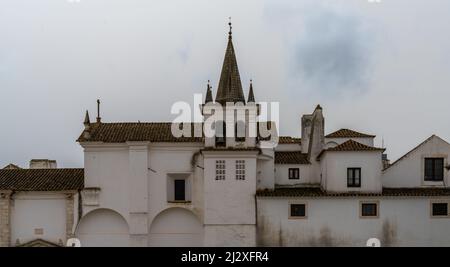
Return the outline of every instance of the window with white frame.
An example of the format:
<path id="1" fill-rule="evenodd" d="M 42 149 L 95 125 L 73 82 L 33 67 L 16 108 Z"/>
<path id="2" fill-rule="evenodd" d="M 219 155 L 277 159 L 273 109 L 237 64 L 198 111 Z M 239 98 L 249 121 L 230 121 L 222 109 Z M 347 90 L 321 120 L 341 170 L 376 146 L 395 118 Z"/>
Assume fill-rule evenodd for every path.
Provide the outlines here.
<path id="1" fill-rule="evenodd" d="M 216 160 L 216 175 L 215 180 L 225 180 L 225 176 L 226 174 L 225 170 L 226 166 L 225 164 L 225 160 Z"/>
<path id="2" fill-rule="evenodd" d="M 245 180 L 245 160 L 236 160 L 236 180 Z"/>

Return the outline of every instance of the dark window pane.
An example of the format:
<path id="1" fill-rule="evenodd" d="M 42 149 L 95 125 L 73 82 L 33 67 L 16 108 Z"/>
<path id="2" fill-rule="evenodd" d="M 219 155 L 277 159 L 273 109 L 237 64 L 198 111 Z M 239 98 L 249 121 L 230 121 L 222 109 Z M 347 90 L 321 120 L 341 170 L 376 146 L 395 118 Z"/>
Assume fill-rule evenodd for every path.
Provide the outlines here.
<path id="1" fill-rule="evenodd" d="M 347 186 L 350 187 L 360 187 L 361 183 L 361 168 L 348 168 L 347 171 Z"/>
<path id="2" fill-rule="evenodd" d="M 305 204 L 291 204 L 290 206 L 291 210 L 290 208 L 291 217 L 305 217 L 306 215 L 306 208 Z"/>
<path id="3" fill-rule="evenodd" d="M 431 180 L 433 177 L 433 159 L 425 159 L 425 179 L 427 180 Z"/>
<path id="4" fill-rule="evenodd" d="M 177 201 L 181 200 L 185 200 L 185 180 L 174 180 L 175 190 L 175 200 Z"/>
<path id="5" fill-rule="evenodd" d="M 444 165 L 444 159 L 442 158 L 426 158 L 425 161 L 425 173 L 424 177 L 426 181 L 443 181 Z"/>
<path id="6" fill-rule="evenodd" d="M 361 208 L 362 210 L 362 216 L 377 216 L 377 204 L 375 203 L 363 203 Z"/>
<path id="7" fill-rule="evenodd" d="M 299 179 L 299 168 L 289 168 L 289 179 Z"/>
<path id="8" fill-rule="evenodd" d="M 448 204 L 446 203 L 433 203 L 432 206 L 432 215 L 435 216 L 448 216 Z"/>
<path id="9" fill-rule="evenodd" d="M 444 165 L 443 158 L 437 158 L 434 163 L 435 175 L 435 180 L 442 181 L 443 179 L 443 173 Z"/>

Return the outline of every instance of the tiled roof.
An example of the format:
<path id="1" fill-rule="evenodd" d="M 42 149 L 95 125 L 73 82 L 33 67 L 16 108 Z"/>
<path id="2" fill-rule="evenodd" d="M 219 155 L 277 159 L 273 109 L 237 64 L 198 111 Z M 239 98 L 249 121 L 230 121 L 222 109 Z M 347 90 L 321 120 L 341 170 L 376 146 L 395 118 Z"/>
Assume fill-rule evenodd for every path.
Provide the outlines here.
<path id="1" fill-rule="evenodd" d="M 376 196 L 397 197 L 419 197 L 423 196 L 425 197 L 446 196 L 450 196 L 450 188 L 383 188 L 382 193 L 354 192 L 327 192 L 322 189 L 318 187 L 305 187 L 303 188 L 280 188 L 272 190 L 259 190 L 256 195 L 260 197 L 355 197 L 359 196 L 364 197 Z"/>
<path id="2" fill-rule="evenodd" d="M 322 156 L 324 152 L 331 151 L 384 151 L 385 149 L 365 145 L 351 139 L 337 146 L 322 150 L 317 157 L 318 160 L 321 156 Z"/>
<path id="3" fill-rule="evenodd" d="M 356 138 L 375 137 L 375 135 L 371 135 L 354 131 L 349 129 L 341 129 L 337 131 L 336 131 L 325 136 L 327 138 Z"/>
<path id="4" fill-rule="evenodd" d="M 310 164 L 309 160 L 308 159 L 308 154 L 305 154 L 300 151 L 276 151 L 275 154 L 275 164 Z"/>
<path id="5" fill-rule="evenodd" d="M 297 138 L 289 136 L 279 136 L 279 142 L 277 143 L 282 144 L 301 144 L 301 138 Z"/>
<path id="6" fill-rule="evenodd" d="M 142 122 L 128 123 L 130 122 L 122 123 L 100 123 L 90 123 L 90 135 L 88 139 L 84 136 L 83 131 L 77 140 L 79 142 L 94 142 L 117 143 L 123 143 L 129 141 L 139 141 L 162 142 L 204 142 L 204 137 L 180 137 L 178 138 L 172 135 L 171 127 L 172 123 L 170 122 Z M 259 123 L 266 123 L 268 130 L 276 131 L 276 126 L 274 122 L 258 122 L 258 134 L 261 135 L 259 132 Z M 194 129 L 195 123 L 191 123 L 191 135 L 194 136 Z M 198 126 L 203 131 L 203 125 L 198 122 Z M 260 138 L 260 140 L 269 140 L 270 138 Z"/>
<path id="7" fill-rule="evenodd" d="M 34 191 L 55 191 L 78 190 L 84 188 L 84 169 L 77 168 L 77 169 L 62 169 L 0 169 L 0 190 Z"/>
<path id="8" fill-rule="evenodd" d="M 20 167 L 14 164 L 11 163 L 7 165 L 2 169 L 22 169 Z"/>
<path id="9" fill-rule="evenodd" d="M 156 122 L 144 123 L 140 122 L 132 123 L 105 123 L 91 123 L 90 130 L 90 136 L 87 140 L 82 133 L 77 141 L 82 142 L 88 141 L 93 142 L 120 143 L 131 141 L 169 142 L 203 142 L 203 137 L 181 137 L 178 138 L 172 135 L 171 126 L 172 122 Z M 191 130 L 192 136 L 194 136 L 194 122 L 191 125 Z"/>

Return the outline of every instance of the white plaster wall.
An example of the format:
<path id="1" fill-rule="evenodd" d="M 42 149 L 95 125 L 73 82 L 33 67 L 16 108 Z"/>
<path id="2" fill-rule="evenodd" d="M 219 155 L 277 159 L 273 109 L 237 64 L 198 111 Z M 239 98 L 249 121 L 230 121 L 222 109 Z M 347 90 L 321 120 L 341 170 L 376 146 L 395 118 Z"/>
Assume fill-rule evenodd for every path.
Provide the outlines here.
<path id="1" fill-rule="evenodd" d="M 383 185 L 386 187 L 409 187 L 432 186 L 436 185 L 437 186 L 449 185 L 449 171 L 444 168 L 444 182 L 428 182 L 424 181 L 424 157 L 444 157 L 444 167 L 449 164 L 450 145 L 438 137 L 434 137 L 401 160 L 384 171 L 382 177 Z"/>
<path id="2" fill-rule="evenodd" d="M 315 182 L 312 178 L 311 180 L 310 170 L 313 166 L 310 164 L 279 164 L 275 165 L 275 184 L 278 185 L 286 185 L 311 184 Z M 299 174 L 300 179 L 289 179 L 289 168 L 299 168 Z"/>
<path id="3" fill-rule="evenodd" d="M 374 192 L 380 192 L 382 188 L 381 181 L 381 172 L 382 168 L 381 155 L 381 151 L 357 151 L 355 152 L 351 151 L 339 152 L 329 151 L 324 154 L 321 159 L 322 181 L 322 186 L 328 191 L 342 192 L 351 191 Z M 361 188 L 347 188 L 347 168 L 353 168 L 361 168 Z"/>
<path id="4" fill-rule="evenodd" d="M 274 175 L 275 171 L 274 158 L 274 149 L 261 149 L 262 153 L 258 156 L 257 163 L 257 189 L 273 189 L 275 184 Z"/>
<path id="5" fill-rule="evenodd" d="M 254 195 L 256 191 L 256 152 L 246 155 L 241 152 L 226 152 L 223 154 L 218 154 L 214 153 L 205 155 L 204 166 L 205 166 L 204 187 L 205 218 L 204 220 L 205 224 L 255 224 L 255 202 Z M 226 176 L 225 180 L 215 180 L 215 163 L 217 159 L 222 159 L 226 161 Z M 246 160 L 246 180 L 236 180 L 235 175 L 235 160 Z"/>
<path id="6" fill-rule="evenodd" d="M 108 209 L 101 209 L 101 208 L 90 212 L 81 219 L 76 231 L 76 235 L 79 239 L 81 243 L 81 246 L 88 247 L 123 247 L 130 246 L 130 237 L 128 224 L 122 216 L 116 212 Z"/>
<path id="7" fill-rule="evenodd" d="M 19 192 L 13 195 L 13 204 L 11 208 L 11 245 L 14 247 L 18 238 L 21 244 L 39 238 L 58 244 L 60 240 L 65 244 L 66 236 L 66 197 L 64 193 L 36 192 Z M 35 229 L 43 229 L 43 234 L 35 234 Z"/>
<path id="8" fill-rule="evenodd" d="M 99 206 L 83 206 L 83 214 L 100 207 L 114 210 L 119 212 L 128 222 L 130 206 L 130 186 L 129 173 L 130 169 L 129 160 L 129 147 L 125 144 L 102 144 L 97 146 L 93 145 L 86 148 L 84 153 L 85 169 L 85 187 L 100 187 L 99 199 Z"/>
<path id="9" fill-rule="evenodd" d="M 374 237 L 380 239 L 383 246 L 450 246 L 450 218 L 430 218 L 430 199 L 426 198 L 323 198 L 316 199 L 290 198 L 258 198 L 258 224 L 257 228 L 258 238 L 258 245 L 269 246 L 365 246 L 368 239 Z M 359 218 L 359 202 L 373 200 L 379 201 L 379 218 Z M 307 219 L 289 219 L 289 203 L 307 203 Z"/>
<path id="10" fill-rule="evenodd" d="M 159 246 L 163 247 L 174 246 L 184 246 L 188 247 L 199 246 L 203 246 L 203 225 L 198 218 L 193 212 L 183 208 L 169 208 L 162 212 L 153 220 L 149 235 L 149 246 Z"/>
<path id="11" fill-rule="evenodd" d="M 325 138 L 325 145 L 327 146 L 328 143 L 332 143 L 341 144 L 351 139 L 357 142 L 364 144 L 368 146 L 374 146 L 374 139 L 373 137 L 359 138 L 355 138 L 351 137 L 353 138 Z"/>
<path id="12" fill-rule="evenodd" d="M 205 225 L 205 238 L 204 242 L 205 246 L 230 247 L 247 247 L 256 246 L 256 229 L 255 225 Z"/>

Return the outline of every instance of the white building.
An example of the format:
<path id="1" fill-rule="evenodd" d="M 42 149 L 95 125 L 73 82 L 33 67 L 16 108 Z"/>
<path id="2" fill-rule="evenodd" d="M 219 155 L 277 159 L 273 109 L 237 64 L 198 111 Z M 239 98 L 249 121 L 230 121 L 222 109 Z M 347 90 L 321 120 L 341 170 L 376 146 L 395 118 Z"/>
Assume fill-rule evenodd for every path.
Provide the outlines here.
<path id="1" fill-rule="evenodd" d="M 69 237 L 78 237 L 84 246 L 364 246 L 369 238 L 378 238 L 384 246 L 427 246 L 450 245 L 450 213 L 449 162 L 450 144 L 434 135 L 392 164 L 383 156 L 384 149 L 374 147 L 374 136 L 344 129 L 325 135 L 325 122 L 322 108 L 318 105 L 312 114 L 303 115 L 299 124 L 301 138 L 280 137 L 278 146 L 274 148 L 264 146 L 265 137 L 251 135 L 252 124 L 256 126 L 259 110 L 251 83 L 247 101 L 245 100 L 230 32 L 221 75 L 215 99 L 209 86 L 202 110 L 206 120 L 208 107 L 229 102 L 240 102 L 245 105 L 228 107 L 226 112 L 245 111 L 244 135 L 234 136 L 227 127 L 227 136 L 176 137 L 172 134 L 171 123 L 109 123 L 101 121 L 100 116 L 92 124 L 87 112 L 83 131 L 77 142 L 84 148 L 84 169 L 56 169 L 56 162 L 35 161 L 29 169 L 7 168 L 0 171 L 0 246 L 30 246 L 63 245 Z M 276 133 L 275 124 L 260 122 L 258 125 L 270 125 L 272 134 Z"/>

